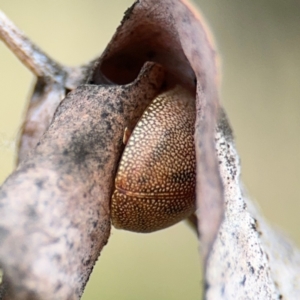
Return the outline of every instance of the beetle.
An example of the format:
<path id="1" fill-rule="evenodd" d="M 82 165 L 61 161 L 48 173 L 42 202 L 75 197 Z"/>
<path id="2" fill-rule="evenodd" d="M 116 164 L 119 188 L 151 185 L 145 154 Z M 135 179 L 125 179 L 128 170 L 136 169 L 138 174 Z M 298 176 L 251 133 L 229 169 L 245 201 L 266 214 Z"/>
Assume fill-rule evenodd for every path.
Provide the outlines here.
<path id="1" fill-rule="evenodd" d="M 196 117 L 194 96 L 179 85 L 158 95 L 147 108 L 130 135 L 120 161 L 115 181 L 115 188 L 111 201 L 111 207 L 112 223 L 116 228 L 145 233 L 163 229 L 176 223 L 191 215 L 195 210 L 195 187 L 196 183 L 194 135 L 195 115 Z M 125 130 L 125 135 L 129 134 Z"/>

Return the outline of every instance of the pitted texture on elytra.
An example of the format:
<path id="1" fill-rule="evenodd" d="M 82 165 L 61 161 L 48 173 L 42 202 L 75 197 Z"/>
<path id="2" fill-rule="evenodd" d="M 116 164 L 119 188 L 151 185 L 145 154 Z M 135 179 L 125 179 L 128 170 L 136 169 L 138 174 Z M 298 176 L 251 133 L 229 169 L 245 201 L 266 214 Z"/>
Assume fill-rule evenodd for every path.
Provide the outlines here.
<path id="1" fill-rule="evenodd" d="M 172 225 L 183 219 L 193 212 L 195 205 L 195 158 L 194 141 L 195 105 L 193 97 L 180 86 L 172 90 L 162 94 L 154 99 L 141 118 L 130 137 L 122 156 L 115 182 L 116 189 L 112 198 L 112 219 L 115 227 L 140 232 L 149 232 L 161 229 Z"/>

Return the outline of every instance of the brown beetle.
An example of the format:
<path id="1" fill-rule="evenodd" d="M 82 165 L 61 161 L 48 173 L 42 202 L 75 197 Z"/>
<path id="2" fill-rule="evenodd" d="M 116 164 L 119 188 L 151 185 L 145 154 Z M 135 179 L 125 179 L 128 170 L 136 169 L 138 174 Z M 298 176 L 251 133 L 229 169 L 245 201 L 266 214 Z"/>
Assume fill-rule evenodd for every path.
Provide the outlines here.
<path id="1" fill-rule="evenodd" d="M 195 161 L 194 138 L 195 110 L 195 102 L 193 96 L 181 87 L 176 87 L 156 97 L 146 110 L 131 134 L 122 156 L 115 181 L 115 190 L 112 197 L 111 209 L 113 225 L 117 228 L 138 232 L 151 232 L 168 227 L 184 219 L 195 211 Z"/>

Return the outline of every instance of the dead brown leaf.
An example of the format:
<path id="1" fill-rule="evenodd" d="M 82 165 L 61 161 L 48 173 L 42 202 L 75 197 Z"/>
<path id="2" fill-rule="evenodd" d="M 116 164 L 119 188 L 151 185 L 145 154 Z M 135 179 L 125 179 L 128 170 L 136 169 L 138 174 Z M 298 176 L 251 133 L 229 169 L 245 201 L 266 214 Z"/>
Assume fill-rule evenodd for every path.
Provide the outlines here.
<path id="1" fill-rule="evenodd" d="M 0 263 L 4 270 L 13 299 L 48 299 L 55 295 L 54 299 L 78 299 L 80 296 L 100 251 L 107 241 L 110 227 L 109 216 L 109 200 L 111 196 L 116 168 L 123 148 L 122 139 L 124 128 L 134 126 L 144 109 L 161 90 L 180 84 L 195 95 L 197 113 L 195 135 L 197 170 L 197 190 L 198 224 L 205 260 L 209 253 L 223 217 L 223 191 L 216 154 L 214 137 L 219 107 L 216 54 L 209 34 L 201 17 L 186 1 L 173 0 L 142 0 L 137 2 L 127 11 L 119 28 L 99 60 L 91 67 L 78 68 L 78 79 L 73 76 L 70 68 L 59 66 L 62 76 L 47 75 L 38 73 L 39 81 L 47 84 L 36 90 L 27 115 L 22 139 L 26 135 L 27 141 L 21 143 L 21 162 L 18 168 L 1 187 L 0 212 L 3 217 L 0 221 Z M 73 89 L 65 99 L 61 102 L 62 95 Z M 37 69 L 26 59 L 25 63 L 32 69 Z"/>

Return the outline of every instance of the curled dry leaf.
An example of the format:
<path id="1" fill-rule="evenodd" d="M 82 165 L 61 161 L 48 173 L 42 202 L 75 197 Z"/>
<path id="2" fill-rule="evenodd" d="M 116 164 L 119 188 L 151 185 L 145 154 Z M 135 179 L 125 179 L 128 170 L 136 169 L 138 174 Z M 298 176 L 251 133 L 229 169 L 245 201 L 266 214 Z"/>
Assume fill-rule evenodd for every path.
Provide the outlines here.
<path id="1" fill-rule="evenodd" d="M 133 80 L 137 75 L 142 65 L 147 61 L 152 61 L 161 64 L 167 72 L 166 79 L 166 85 L 171 86 L 178 83 L 195 94 L 197 112 L 195 130 L 196 157 L 197 167 L 197 184 L 196 193 L 201 244 L 205 258 L 214 240 L 223 217 L 223 190 L 215 149 L 214 137 L 219 105 L 218 96 L 217 59 L 210 35 L 201 17 L 187 2 L 174 0 L 162 1 L 139 1 L 125 13 L 125 17 L 109 45 L 104 52 L 89 81 L 96 84 L 100 83 L 104 76 L 109 81 L 119 84 L 124 84 Z"/>
<path id="2" fill-rule="evenodd" d="M 247 196 L 243 185 L 240 179 L 240 172 L 239 157 L 236 150 L 231 131 L 224 113 L 221 113 L 216 133 L 216 146 L 218 158 L 220 165 L 220 172 L 224 187 L 225 209 L 224 220 L 219 230 L 217 238 L 207 261 L 205 281 L 205 299 L 209 300 L 222 299 L 258 299 L 262 300 L 269 299 L 299 299 L 300 291 L 300 252 L 289 240 L 280 233 L 269 226 L 259 211 Z"/>
<path id="3" fill-rule="evenodd" d="M 20 165 L 1 187 L 0 212 L 3 217 L 0 221 L 0 264 L 3 268 L 9 286 L 8 290 L 13 299 L 76 299 L 80 296 L 100 251 L 107 241 L 110 227 L 109 216 L 109 205 L 117 163 L 123 149 L 122 139 L 124 127 L 133 128 L 145 108 L 158 93 L 179 84 L 195 96 L 196 104 L 195 142 L 196 146 L 197 178 L 196 192 L 201 239 L 205 258 L 209 252 L 223 217 L 223 190 L 218 167 L 214 138 L 218 109 L 217 68 L 215 51 L 208 32 L 200 16 L 185 1 L 169 0 L 143 0 L 137 2 L 129 9 L 116 33 L 101 57 L 96 63 L 75 69 L 59 66 L 57 70 L 50 74 L 37 73 L 38 80 L 26 119 L 20 145 Z M 33 46 L 24 63 L 31 67 L 30 59 L 39 66 L 35 59 L 39 49 Z M 24 36 L 17 48 L 26 49 L 26 43 L 32 45 Z M 49 59 L 44 67 L 56 63 Z M 64 94 L 73 89 L 65 99 L 61 101 Z M 63 76 L 54 76 L 57 72 Z M 19 56 L 19 51 L 12 49 Z"/>
<path id="4" fill-rule="evenodd" d="M 205 256 L 206 256 L 214 240 L 223 216 L 223 194 L 217 160 L 215 153 L 214 134 L 218 110 L 217 62 L 214 47 L 209 33 L 201 17 L 187 2 L 175 0 L 163 1 L 137 1 L 126 13 L 121 25 L 89 76 L 88 82 L 92 84 L 124 84 L 134 81 L 145 61 L 151 61 L 161 64 L 166 71 L 165 89 L 178 83 L 195 94 L 197 112 L 195 138 L 196 146 L 197 176 L 197 200 L 199 227 L 202 248 Z M 19 154 L 21 160 L 31 147 L 36 144 L 45 129 L 49 126 L 52 115 L 68 87 L 55 81 L 50 84 L 42 86 L 52 92 L 43 92 L 45 98 L 41 100 L 41 85 L 39 80 L 29 108 L 23 132 Z M 62 74 L 70 74 L 63 68 Z M 38 93 L 39 101 L 34 100 Z M 63 80 L 67 82 L 68 76 Z"/>
<path id="5" fill-rule="evenodd" d="M 82 85 L 69 94 L 60 105 L 49 128 L 27 158 L 21 162 L 17 169 L 6 181 L 1 188 L 0 197 L 1 218 L 0 223 L 0 264 L 3 268 L 5 276 L 9 280 L 12 299 L 75 299 L 79 298 L 100 251 L 107 241 L 110 230 L 110 215 L 109 202 L 112 191 L 117 163 L 123 147 L 122 141 L 123 129 L 135 118 L 138 111 L 144 109 L 156 95 L 163 82 L 164 74 L 161 67 L 150 63 L 145 65 L 139 77 L 132 84 L 110 86 Z"/>
<path id="6" fill-rule="evenodd" d="M 6 286 L 0 285 L 0 299 L 5 291 L 8 299 L 79 299 L 98 255 L 107 241 L 110 230 L 110 202 L 116 169 L 123 147 L 122 139 L 124 128 L 133 128 L 145 108 L 160 92 L 178 84 L 195 96 L 197 111 L 195 129 L 197 172 L 197 200 L 200 234 L 206 262 L 205 283 L 205 299 L 298 299 L 300 294 L 299 271 L 300 253 L 292 244 L 269 227 L 245 194 L 240 178 L 239 160 L 226 117 L 218 108 L 217 69 L 215 53 L 208 33 L 202 20 L 186 2 L 173 0 L 140 0 L 128 10 L 120 27 L 100 59 L 83 67 L 71 68 L 59 65 L 46 56 L 15 28 L 12 23 L 0 14 L 0 36 L 24 63 L 39 77 L 26 119 L 20 145 L 20 163 L 16 171 L 6 180 L 0 191 L 0 265 L 4 270 Z M 223 216 L 223 191 L 225 202 L 225 219 L 219 229 Z M 62 97 L 68 90 L 74 90 L 62 101 Z"/>

